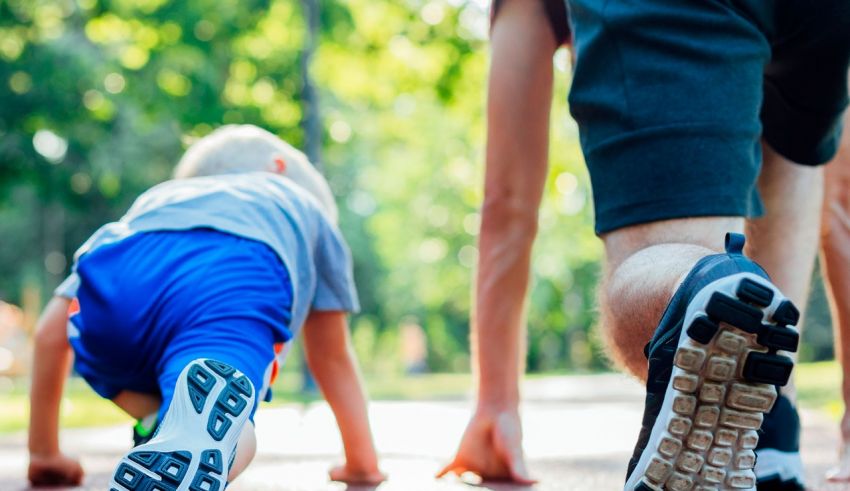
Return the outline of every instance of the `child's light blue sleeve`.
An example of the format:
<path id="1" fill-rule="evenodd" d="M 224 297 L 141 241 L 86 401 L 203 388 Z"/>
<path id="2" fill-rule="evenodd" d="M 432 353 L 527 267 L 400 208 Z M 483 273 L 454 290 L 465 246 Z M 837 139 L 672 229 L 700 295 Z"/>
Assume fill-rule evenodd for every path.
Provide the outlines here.
<path id="1" fill-rule="evenodd" d="M 72 272 L 54 291 L 54 296 L 63 297 L 63 298 L 72 299 L 76 297 L 80 282 L 79 277 L 76 272 Z"/>
<path id="2" fill-rule="evenodd" d="M 320 220 L 319 232 L 314 257 L 316 272 L 316 289 L 311 308 L 317 311 L 337 311 L 358 312 L 360 308 L 359 301 L 353 276 L 353 263 L 350 250 L 337 227 L 324 220 Z"/>

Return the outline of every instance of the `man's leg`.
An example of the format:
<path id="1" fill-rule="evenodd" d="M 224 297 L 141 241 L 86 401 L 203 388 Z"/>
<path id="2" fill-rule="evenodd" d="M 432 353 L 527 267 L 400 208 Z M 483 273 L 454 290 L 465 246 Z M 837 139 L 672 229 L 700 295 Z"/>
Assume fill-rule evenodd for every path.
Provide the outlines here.
<path id="1" fill-rule="evenodd" d="M 747 225 L 749 244 L 748 254 L 766 270 L 775 284 L 803 311 L 806 307 L 818 244 L 819 224 L 823 191 L 823 168 L 798 165 L 779 154 L 767 144 L 763 143 L 763 167 L 757 184 L 765 206 L 765 215 L 761 218 L 750 220 Z M 801 489 L 804 479 L 802 463 L 799 453 L 800 421 L 795 406 L 796 392 L 792 381 L 781 389 L 781 395 L 771 412 L 766 415 L 762 428 L 762 434 L 756 451 L 758 460 L 755 471 L 759 481 L 759 489 Z"/>
<path id="2" fill-rule="evenodd" d="M 768 281 L 762 268 L 741 254 L 745 241 L 739 233 L 727 237 L 723 255 L 718 237 L 744 228 L 744 219 L 716 217 L 670 220 L 623 228 L 603 236 L 611 266 L 602 287 L 603 324 L 613 356 L 633 373 L 647 380 L 647 396 L 643 427 L 630 464 L 626 490 L 687 489 L 699 482 L 724 484 L 737 489 L 753 487 L 756 477 L 750 470 L 756 461 L 757 430 L 778 396 L 773 386 L 787 383 L 793 362 L 776 351 L 796 351 L 798 334 L 787 326 L 796 324 L 799 314 L 777 287 Z"/>
<path id="3" fill-rule="evenodd" d="M 610 353 L 615 362 L 642 380 L 646 377 L 646 359 L 642 350 L 652 335 L 673 292 L 682 278 L 700 258 L 721 251 L 724 233 L 744 229 L 744 219 L 724 217 L 669 220 L 628 227 L 603 236 L 608 262 L 601 290 L 601 324 Z M 748 221 L 746 225 L 748 241 L 747 253 L 770 274 L 773 282 L 801 309 L 806 303 L 818 244 L 820 204 L 823 191 L 822 168 L 798 166 L 785 159 L 765 145 L 764 166 L 759 182 L 766 212 L 763 218 Z"/>
<path id="4" fill-rule="evenodd" d="M 765 207 L 765 214 L 761 218 L 749 220 L 746 228 L 748 240 L 747 254 L 765 268 L 774 283 L 802 310 L 806 305 L 818 246 L 820 229 L 819 223 L 823 192 L 823 168 L 798 165 L 783 157 L 766 144 L 763 144 L 763 167 L 757 184 Z"/>
<path id="5" fill-rule="evenodd" d="M 726 232 L 740 232 L 744 227 L 744 218 L 726 217 L 710 217 L 668 220 L 628 227 L 603 235 L 607 258 L 606 271 L 600 290 L 601 326 L 609 354 L 616 363 L 641 380 L 646 381 L 647 361 L 643 348 L 652 336 L 676 288 L 683 278 L 700 259 L 723 250 L 723 238 Z"/>
<path id="6" fill-rule="evenodd" d="M 798 165 L 783 157 L 767 144 L 763 144 L 763 167 L 757 184 L 765 207 L 765 214 L 761 218 L 749 220 L 746 227 L 748 242 L 747 254 L 767 271 L 773 282 L 800 310 L 802 319 L 808 299 L 812 275 L 818 248 L 820 229 L 819 223 L 824 189 L 823 168 Z M 792 382 L 781 391 L 793 400 L 795 395 Z"/>

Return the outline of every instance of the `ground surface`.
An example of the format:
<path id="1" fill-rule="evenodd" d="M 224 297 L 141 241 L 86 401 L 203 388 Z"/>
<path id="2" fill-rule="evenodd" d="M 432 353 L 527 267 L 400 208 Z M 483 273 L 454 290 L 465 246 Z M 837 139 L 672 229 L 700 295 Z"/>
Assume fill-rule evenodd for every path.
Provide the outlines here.
<path id="1" fill-rule="evenodd" d="M 637 384 L 618 375 L 595 375 L 538 379 L 527 382 L 523 409 L 526 449 L 532 471 L 542 482 L 533 488 L 493 484 L 471 486 L 455 480 L 435 481 L 432 476 L 452 453 L 469 416 L 470 404 L 464 401 L 398 402 L 373 402 L 371 412 L 378 447 L 383 456 L 383 467 L 391 477 L 378 491 L 421 491 L 530 490 L 541 491 L 621 489 L 625 465 L 637 434 L 642 410 L 642 389 Z M 261 411 L 257 417 L 259 444 L 258 457 L 247 473 L 227 489 L 233 491 L 314 491 L 357 489 L 326 481 L 326 470 L 339 459 L 340 445 L 330 412 L 323 403 L 291 405 Z M 67 451 L 81 455 L 88 474 L 85 486 L 76 490 L 105 490 L 114 463 L 128 446 L 129 428 L 121 426 L 93 429 L 69 430 L 63 434 L 63 444 Z M 833 463 L 837 441 L 836 425 L 821 412 L 807 411 L 803 414 L 805 429 L 803 440 L 804 459 L 813 489 L 842 490 L 850 487 L 823 486 L 821 475 Z M 25 438 L 22 433 L 0 438 L 0 491 L 20 491 L 29 489 L 23 479 L 26 463 Z"/>

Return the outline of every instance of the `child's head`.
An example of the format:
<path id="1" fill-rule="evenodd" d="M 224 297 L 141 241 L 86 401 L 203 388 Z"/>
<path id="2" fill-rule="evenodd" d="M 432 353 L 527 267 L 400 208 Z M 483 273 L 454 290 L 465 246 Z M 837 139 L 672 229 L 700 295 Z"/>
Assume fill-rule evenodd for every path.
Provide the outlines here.
<path id="1" fill-rule="evenodd" d="M 267 171 L 285 176 L 315 197 L 329 217 L 336 223 L 338 213 L 334 199 L 326 180 L 313 166 L 304 154 L 268 131 L 253 125 L 227 125 L 219 128 L 191 145 L 178 163 L 174 171 L 174 177 L 179 179 L 193 177 L 245 172 Z"/>

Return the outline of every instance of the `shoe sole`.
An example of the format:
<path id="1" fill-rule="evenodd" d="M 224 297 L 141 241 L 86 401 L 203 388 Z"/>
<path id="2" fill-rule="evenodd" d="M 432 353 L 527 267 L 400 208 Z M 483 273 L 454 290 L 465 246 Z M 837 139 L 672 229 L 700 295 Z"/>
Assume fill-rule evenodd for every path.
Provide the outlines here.
<path id="1" fill-rule="evenodd" d="M 198 359 L 188 364 L 178 378 L 173 399 L 157 433 L 148 443 L 138 446 L 125 455 L 116 469 L 110 484 L 110 491 L 223 491 L 227 484 L 227 476 L 238 439 L 254 405 L 255 393 L 252 383 L 241 372 L 226 364 L 211 359 Z"/>
<path id="2" fill-rule="evenodd" d="M 802 484 L 805 474 L 799 452 L 784 452 L 769 448 L 762 448 L 757 451 L 758 458 L 755 470 L 758 476 L 757 488 L 762 489 L 772 489 L 786 491 L 804 491 L 806 487 Z"/>
<path id="3" fill-rule="evenodd" d="M 624 488 L 628 491 L 704 491 L 724 489 L 753 489 L 757 483 L 753 468 L 756 458 L 754 451 L 764 414 L 772 408 L 777 396 L 776 385 L 786 385 L 793 367 L 793 361 L 777 351 L 796 351 L 799 339 L 798 331 L 793 328 L 799 317 L 797 309 L 769 282 L 752 273 L 738 273 L 713 282 L 697 293 L 688 306 L 674 359 L 674 364 L 663 404 L 652 430 L 647 446 Z"/>

